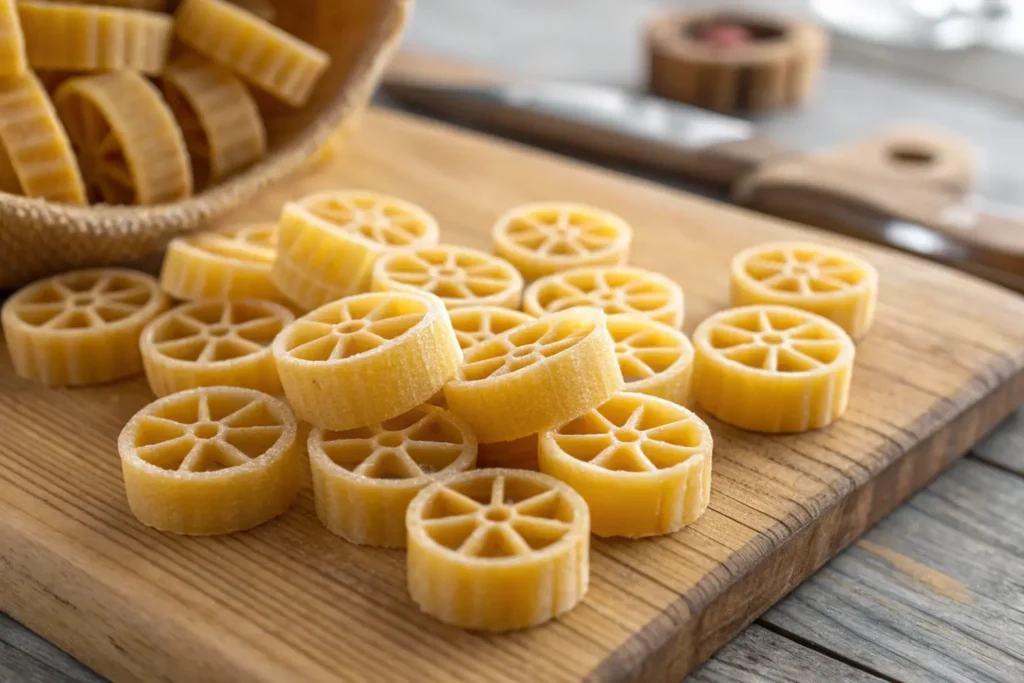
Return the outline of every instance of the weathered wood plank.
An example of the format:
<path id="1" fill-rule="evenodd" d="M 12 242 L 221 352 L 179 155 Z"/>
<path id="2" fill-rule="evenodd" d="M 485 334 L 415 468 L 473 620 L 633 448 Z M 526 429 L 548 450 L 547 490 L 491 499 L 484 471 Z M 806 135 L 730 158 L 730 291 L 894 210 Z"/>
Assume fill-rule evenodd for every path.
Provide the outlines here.
<path id="1" fill-rule="evenodd" d="M 40 638 L 0 611 L 0 683 L 102 683 L 104 680 L 79 663 L 71 656 Z"/>
<path id="2" fill-rule="evenodd" d="M 1024 558 L 1024 480 L 972 459 L 961 462 L 792 593 L 789 597 L 761 618 L 782 631 L 838 652 L 851 660 L 900 681 L 977 683 L 992 682 L 1018 683 L 1024 679 L 1024 582 L 1019 571 Z"/>
<path id="3" fill-rule="evenodd" d="M 683 683 L 790 683 L 794 681 L 826 680 L 830 683 L 880 683 L 882 679 L 824 655 L 760 626 L 753 625 L 721 649 L 714 657 L 685 679 Z"/>
<path id="4" fill-rule="evenodd" d="M 984 441 L 973 449 L 974 455 L 987 462 L 1024 476 L 1024 405 L 1006 420 Z"/>

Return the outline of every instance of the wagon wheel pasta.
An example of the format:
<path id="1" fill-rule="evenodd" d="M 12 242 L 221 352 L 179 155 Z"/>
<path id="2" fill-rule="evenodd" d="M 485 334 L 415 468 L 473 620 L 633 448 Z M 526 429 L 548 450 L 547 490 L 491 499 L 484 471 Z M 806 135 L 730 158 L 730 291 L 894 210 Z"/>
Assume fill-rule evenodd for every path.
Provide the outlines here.
<path id="1" fill-rule="evenodd" d="M 589 512 L 582 498 L 567 485 L 540 473 L 501 469 L 483 469 L 456 475 L 427 487 L 410 503 L 407 513 L 408 545 L 408 586 L 413 599 L 423 611 L 447 623 L 464 628 L 491 631 L 504 631 L 536 626 L 575 607 L 583 598 L 589 583 Z"/>

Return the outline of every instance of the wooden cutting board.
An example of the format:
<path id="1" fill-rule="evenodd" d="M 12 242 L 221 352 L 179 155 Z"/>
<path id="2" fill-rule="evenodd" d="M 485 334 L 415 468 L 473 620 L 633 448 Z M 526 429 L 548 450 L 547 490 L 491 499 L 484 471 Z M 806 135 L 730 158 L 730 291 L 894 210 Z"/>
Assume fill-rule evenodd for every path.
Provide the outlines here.
<path id="1" fill-rule="evenodd" d="M 491 637 L 447 627 L 419 613 L 406 594 L 403 552 L 357 547 L 329 534 L 315 518 L 308 491 L 286 515 L 250 532 L 216 538 L 180 538 L 151 531 L 134 521 L 126 504 L 114 440 L 125 421 L 151 398 L 142 381 L 82 390 L 47 390 L 14 377 L 5 353 L 0 361 L 0 608 L 114 680 L 173 681 L 483 680 L 496 681 L 622 680 L 675 681 L 966 450 L 1024 399 L 1024 298 L 941 267 L 879 248 L 862 245 L 516 146 L 401 115 L 373 111 L 341 161 L 270 190 L 237 218 L 272 218 L 284 200 L 323 188 L 357 186 L 394 193 L 422 204 L 438 216 L 445 240 L 487 248 L 490 223 L 510 205 L 530 200 L 565 199 L 590 202 L 620 213 L 636 227 L 633 263 L 664 272 L 683 285 L 687 298 L 687 331 L 727 302 L 727 264 L 738 249 L 763 240 L 794 237 L 833 241 L 855 247 L 879 267 L 882 288 L 875 331 L 860 346 L 847 417 L 828 429 L 798 436 L 770 437 L 745 433 L 711 421 L 716 443 L 711 508 L 696 524 L 672 536 L 639 541 L 597 540 L 593 543 L 591 589 L 585 601 L 565 618 L 529 631 Z"/>

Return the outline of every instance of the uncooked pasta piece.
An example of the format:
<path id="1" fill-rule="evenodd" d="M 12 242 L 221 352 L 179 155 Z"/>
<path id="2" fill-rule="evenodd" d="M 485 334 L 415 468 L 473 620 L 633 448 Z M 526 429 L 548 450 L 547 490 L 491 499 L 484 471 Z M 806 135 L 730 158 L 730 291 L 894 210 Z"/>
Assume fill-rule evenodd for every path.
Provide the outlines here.
<path id="1" fill-rule="evenodd" d="M 128 71 L 116 71 L 98 75 L 73 78 L 64 82 L 55 93 L 55 104 L 78 155 L 85 181 L 99 198 L 106 203 L 147 205 L 184 199 L 192 194 L 191 168 L 182 132 L 155 86 L 137 73 Z"/>
<path id="2" fill-rule="evenodd" d="M 163 75 L 163 88 L 166 99 L 182 130 L 192 164 L 193 175 L 196 187 L 203 187 L 255 162 L 266 154 L 267 147 L 266 132 L 256 104 L 246 86 L 226 68 L 198 55 L 188 54 L 169 64 Z"/>
<path id="3" fill-rule="evenodd" d="M 156 12 L 118 7 L 102 7 L 62 2 L 42 2 L 34 0 L 19 0 L 17 7 L 24 35 L 26 53 L 30 66 L 38 70 L 97 71 L 129 70 L 151 75 L 159 74 L 166 64 L 174 22 L 170 16 Z"/>
<path id="4" fill-rule="evenodd" d="M 518 308 L 521 301 L 523 281 L 517 270 L 505 260 L 471 248 L 443 244 L 397 250 L 379 257 L 374 267 L 372 285 L 373 291 L 427 291 L 439 297 L 449 309 L 485 305 Z"/>
<path id="5" fill-rule="evenodd" d="M 140 410 L 122 430 L 118 443 L 126 491 L 131 511 L 141 523 L 161 530 L 186 535 L 212 535 L 249 529 L 280 515 L 291 505 L 301 486 L 302 460 L 295 418 L 283 401 L 251 389 L 218 386 L 193 389 L 162 398 Z"/>
<path id="6" fill-rule="evenodd" d="M 695 352 L 693 382 L 695 399 L 704 409 L 722 421 L 744 429 L 769 433 L 798 432 L 824 427 L 842 415 L 847 407 L 855 350 L 852 340 L 841 327 L 821 316 L 791 307 L 768 305 L 757 305 L 725 310 L 703 321 L 692 336 Z"/>
<path id="7" fill-rule="evenodd" d="M 492 338 L 522 324 L 534 321 L 534 317 L 528 314 L 508 308 L 497 306 L 468 306 L 448 311 L 457 337 L 463 350 Z"/>
<path id="8" fill-rule="evenodd" d="M 161 285 L 167 293 L 179 299 L 191 300 L 209 298 L 253 298 L 284 302 L 290 301 L 273 285 L 270 272 L 276 255 L 276 226 L 271 223 L 237 224 L 221 230 L 173 239 L 169 244 L 161 272 Z"/>
<path id="9" fill-rule="evenodd" d="M 0 77 L 22 76 L 27 71 L 27 63 L 23 35 L 16 7 L 16 0 L 0 0 Z"/>
<path id="10" fill-rule="evenodd" d="M 486 631 L 506 631 L 536 626 L 572 609 L 583 599 L 589 583 L 589 512 L 583 499 L 567 485 L 541 473 L 502 469 L 483 469 L 452 476 L 425 488 L 407 508 L 408 551 L 407 574 L 411 597 L 424 612 L 457 627 Z"/>
<path id="11" fill-rule="evenodd" d="M 86 204 L 86 191 L 76 158 L 66 132 L 44 87 L 31 71 L 19 76 L 0 77 L 0 146 L 10 172 L 0 173 L 6 180 L 0 181 L 0 188 L 6 191 L 68 204 Z"/>
<path id="12" fill-rule="evenodd" d="M 691 401 L 691 382 L 693 355 L 692 343 L 679 330 L 637 314 L 617 314 L 608 317 L 608 329 L 615 343 L 616 354 L 626 384 L 624 391 L 638 392 L 660 397 L 687 406 Z"/>
<path id="13" fill-rule="evenodd" d="M 589 413 L 542 435 L 539 444 L 539 464 L 542 471 L 572 486 L 586 501 L 590 511 L 593 534 L 601 536 L 641 537 L 675 532 L 704 514 L 710 498 L 712 459 L 712 436 L 706 424 L 690 411 L 667 400 L 625 391 Z"/>
<path id="14" fill-rule="evenodd" d="M 337 191 L 317 193 L 285 206 L 279 224 L 279 253 L 271 274 L 277 287 L 297 304 L 309 310 L 339 298 L 366 291 L 370 288 L 374 263 L 381 255 L 394 248 L 437 244 L 439 232 L 436 220 L 420 207 L 396 198 L 365 191 Z"/>
<path id="15" fill-rule="evenodd" d="M 327 53 L 292 36 L 252 13 L 222 0 L 184 0 L 176 13 L 176 33 L 179 40 L 237 73 L 247 80 L 290 105 L 301 106 L 306 102 L 318 80 L 329 64 L 330 58 Z"/>
<path id="16" fill-rule="evenodd" d="M 270 345 L 276 335 L 294 320 L 294 315 L 283 306 L 267 301 L 251 299 L 227 300 L 218 299 L 187 303 L 164 313 L 149 324 L 143 332 L 140 343 L 146 374 L 150 387 L 158 397 L 201 386 L 234 386 L 251 388 L 272 394 L 280 394 L 282 390 Z"/>
<path id="17" fill-rule="evenodd" d="M 516 207 L 499 218 L 492 231 L 496 253 L 511 262 L 527 280 L 578 267 L 602 265 L 623 265 L 627 261 L 633 234 L 631 227 L 621 218 L 605 210 L 578 204 L 563 202 L 529 204 Z"/>
<path id="18" fill-rule="evenodd" d="M 20 290 L 6 301 L 2 311 L 2 325 L 15 371 L 20 376 L 54 386 L 78 386 L 107 382 L 139 374 L 142 370 L 139 340 L 143 328 L 166 308 L 167 301 L 154 279 L 143 273 L 122 269 L 100 269 L 75 271 L 36 282 Z"/>
<path id="19" fill-rule="evenodd" d="M 684 295 L 680 286 L 663 275 L 640 268 L 619 266 L 608 267 L 579 268 L 543 277 L 528 286 L 524 294 L 523 310 L 533 315 L 559 311 L 578 306 L 591 306 L 603 309 L 607 314 L 630 313 L 639 314 L 674 327 L 681 327 L 684 314 Z"/>
<path id="20" fill-rule="evenodd" d="M 393 292 L 356 295 L 333 302 L 311 312 L 291 324 L 276 338 L 273 347 L 279 373 L 287 397 L 299 418 L 320 427 L 336 430 L 347 430 L 382 422 L 397 416 L 427 401 L 454 375 L 462 361 L 462 353 L 443 304 L 432 295 Z"/>
<path id="21" fill-rule="evenodd" d="M 443 387 L 449 409 L 468 421 L 481 443 L 510 441 L 534 434 L 575 418 L 601 404 L 624 386 L 604 314 L 592 308 L 580 308 L 561 313 L 544 316 L 472 347 L 465 352 L 465 361 L 455 377 Z"/>
<path id="22" fill-rule="evenodd" d="M 472 469 L 476 461 L 477 447 L 476 438 L 466 424 L 448 411 L 431 405 L 423 405 L 382 423 L 343 432 L 315 429 L 310 433 L 309 450 L 315 505 L 319 519 L 331 531 L 354 543 L 388 547 L 406 547 L 405 513 L 408 505 L 420 490 L 441 477 Z"/>
<path id="23" fill-rule="evenodd" d="M 751 247 L 737 254 L 732 261 L 730 276 L 730 299 L 733 306 L 760 304 L 788 305 L 822 315 L 839 325 L 856 340 L 865 337 L 873 322 L 878 293 L 878 272 L 870 263 L 847 251 L 814 243 L 792 242 L 774 242 Z"/>

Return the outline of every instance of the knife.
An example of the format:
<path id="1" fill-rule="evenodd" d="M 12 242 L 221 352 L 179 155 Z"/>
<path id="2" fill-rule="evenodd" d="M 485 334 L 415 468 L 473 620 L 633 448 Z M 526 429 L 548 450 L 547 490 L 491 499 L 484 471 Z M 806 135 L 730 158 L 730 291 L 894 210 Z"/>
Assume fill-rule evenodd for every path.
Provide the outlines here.
<path id="1" fill-rule="evenodd" d="M 384 80 L 384 92 L 401 102 L 452 121 L 483 127 L 667 171 L 728 189 L 736 202 L 764 212 L 885 244 L 957 267 L 1024 293 L 1024 221 L 990 212 L 968 196 L 974 176 L 973 156 L 963 144 L 939 131 L 920 128 L 889 130 L 862 142 L 815 154 L 798 154 L 760 137 L 749 121 L 615 88 L 583 83 L 515 80 L 505 78 L 439 59 L 403 53 L 394 60 Z"/>

